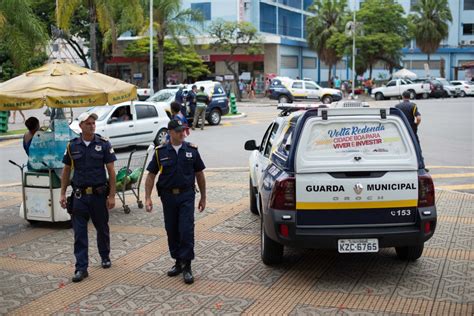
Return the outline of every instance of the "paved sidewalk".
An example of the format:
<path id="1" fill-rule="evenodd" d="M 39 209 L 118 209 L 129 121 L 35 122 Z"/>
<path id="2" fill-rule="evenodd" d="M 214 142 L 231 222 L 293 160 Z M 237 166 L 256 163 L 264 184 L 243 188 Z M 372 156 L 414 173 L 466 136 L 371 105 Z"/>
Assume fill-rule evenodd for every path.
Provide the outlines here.
<path id="1" fill-rule="evenodd" d="M 74 259 L 72 253 L 73 240 L 71 230 L 61 225 L 44 224 L 33 228 L 17 216 L 21 196 L 20 187 L 0 188 L 0 314 L 24 315 L 133 314 L 191 314 L 204 315 L 223 314 L 360 315 L 474 315 L 474 195 L 442 191 L 437 192 L 439 219 L 436 235 L 428 243 L 422 258 L 413 264 L 396 259 L 394 249 L 385 249 L 377 254 L 339 255 L 336 251 L 286 250 L 284 264 L 273 268 L 263 265 L 259 256 L 259 219 L 248 210 L 248 172 L 213 171 L 208 173 L 208 209 L 202 214 L 196 214 L 196 259 L 193 266 L 196 277 L 195 285 L 185 285 L 180 277 L 170 279 L 165 273 L 172 263 L 168 253 L 161 209 L 155 195 L 156 210 L 151 215 L 133 205 L 131 214 L 125 214 L 118 208 L 111 212 L 112 254 L 113 267 L 108 270 L 101 270 L 92 226 L 90 232 L 90 255 L 92 259 L 89 278 L 78 284 L 71 283 Z"/>

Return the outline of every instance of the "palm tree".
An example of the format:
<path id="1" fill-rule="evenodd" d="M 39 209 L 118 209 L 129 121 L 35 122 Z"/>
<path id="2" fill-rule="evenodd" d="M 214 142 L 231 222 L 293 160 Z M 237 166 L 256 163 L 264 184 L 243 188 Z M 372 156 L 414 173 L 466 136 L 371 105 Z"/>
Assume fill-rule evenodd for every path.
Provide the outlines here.
<path id="1" fill-rule="evenodd" d="M 158 89 L 162 89 L 164 85 L 164 48 L 165 38 L 169 37 L 173 39 L 175 42 L 180 43 L 180 39 L 183 38 L 190 40 L 192 43 L 193 36 L 196 32 L 198 27 L 203 20 L 201 12 L 189 9 L 181 9 L 181 0 L 154 0 L 153 5 L 153 13 L 154 31 L 156 34 L 157 39 L 158 61 Z M 149 4 L 149 0 L 145 2 Z"/>
<path id="2" fill-rule="evenodd" d="M 328 73 L 328 80 L 330 80 L 332 68 L 343 56 L 338 55 L 335 49 L 329 47 L 327 43 L 331 36 L 344 30 L 343 22 L 345 21 L 347 2 L 347 0 L 315 0 L 309 11 L 313 12 L 315 15 L 307 18 L 306 24 L 307 26 L 307 40 L 310 47 L 315 50 L 321 60 L 329 66 Z"/>
<path id="3" fill-rule="evenodd" d="M 90 43 L 89 47 L 91 60 L 91 68 L 95 70 L 99 70 L 98 55 L 98 43 L 97 30 L 99 29 L 104 46 L 100 49 L 107 50 L 110 45 L 114 46 L 119 31 L 124 31 L 124 28 L 135 26 L 135 28 L 142 25 L 143 17 L 143 12 L 139 0 L 56 0 L 56 18 L 58 26 L 62 29 L 68 30 L 70 26 L 75 12 L 83 6 L 88 9 L 89 17 L 89 39 Z M 121 23 L 122 27 L 117 26 Z"/>
<path id="4" fill-rule="evenodd" d="M 0 0 L 0 46 L 8 53 L 9 57 L 13 62 L 17 71 L 24 71 L 32 58 L 43 48 L 41 44 L 45 43 L 47 39 L 47 35 L 41 22 L 33 12 L 28 0 Z"/>
<path id="5" fill-rule="evenodd" d="M 411 23 L 413 24 L 413 34 L 417 45 L 423 53 L 427 54 L 428 66 L 430 62 L 430 55 L 436 52 L 439 47 L 442 40 L 448 36 L 449 31 L 448 26 L 448 22 L 452 22 L 452 15 L 448 4 L 448 0 L 418 0 L 418 2 L 414 5 L 413 10 L 414 13 L 410 16 Z"/>

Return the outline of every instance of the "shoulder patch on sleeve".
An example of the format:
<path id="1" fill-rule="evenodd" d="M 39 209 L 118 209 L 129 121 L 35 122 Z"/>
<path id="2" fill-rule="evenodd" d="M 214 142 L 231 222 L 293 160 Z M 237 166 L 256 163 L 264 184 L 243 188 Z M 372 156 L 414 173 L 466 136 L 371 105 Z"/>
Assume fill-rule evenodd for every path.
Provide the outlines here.
<path id="1" fill-rule="evenodd" d="M 100 139 L 104 141 L 109 141 L 109 138 L 104 136 L 100 136 Z"/>
<path id="2" fill-rule="evenodd" d="M 188 143 L 188 147 L 189 146 L 193 148 L 198 149 L 198 146 L 197 145 L 192 143 Z"/>

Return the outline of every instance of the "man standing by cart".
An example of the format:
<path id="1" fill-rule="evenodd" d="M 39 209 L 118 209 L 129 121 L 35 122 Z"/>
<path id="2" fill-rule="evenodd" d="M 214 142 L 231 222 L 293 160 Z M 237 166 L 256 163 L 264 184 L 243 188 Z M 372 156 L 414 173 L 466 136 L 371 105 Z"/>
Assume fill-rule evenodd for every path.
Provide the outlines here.
<path id="1" fill-rule="evenodd" d="M 182 273 L 185 284 L 192 284 L 194 280 L 191 269 L 191 262 L 194 258 L 194 222 L 195 200 L 195 179 L 197 181 L 201 197 L 197 208 L 201 213 L 206 207 L 206 189 L 204 172 L 205 166 L 195 145 L 185 142 L 184 125 L 179 121 L 171 120 L 168 125 L 170 137 L 170 142 L 156 148 L 152 159 L 147 168 L 149 172 L 146 179 L 145 187 L 146 211 L 151 212 L 153 207 L 151 197 L 156 175 L 159 174 L 157 190 L 162 202 L 169 249 L 171 257 L 177 261 L 167 274 L 171 277 L 176 276 Z"/>
<path id="2" fill-rule="evenodd" d="M 67 208 L 70 213 L 74 232 L 74 254 L 76 258 L 75 272 L 72 281 L 79 282 L 88 276 L 88 230 L 87 225 L 90 217 L 96 229 L 98 250 L 101 257 L 101 265 L 103 269 L 111 267 L 110 252 L 109 215 L 108 210 L 115 206 L 115 177 L 114 162 L 116 158 L 113 148 L 108 140 L 95 133 L 95 122 L 98 117 L 95 113 L 85 112 L 78 117 L 80 127 L 82 131 L 81 136 L 73 139 L 69 142 L 63 159 L 64 167 L 61 182 L 61 190 L 60 203 L 63 208 Z M 72 181 L 73 196 L 68 202 L 65 195 L 70 180 L 70 170 L 74 170 Z M 109 178 L 107 185 L 107 173 Z"/>

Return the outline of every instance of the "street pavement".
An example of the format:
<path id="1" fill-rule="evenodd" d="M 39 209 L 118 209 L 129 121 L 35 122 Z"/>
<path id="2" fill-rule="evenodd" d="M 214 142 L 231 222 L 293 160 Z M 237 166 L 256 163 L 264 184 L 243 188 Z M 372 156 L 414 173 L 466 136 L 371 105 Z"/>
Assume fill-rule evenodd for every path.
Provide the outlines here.
<path id="1" fill-rule="evenodd" d="M 416 101 L 422 114 L 422 122 L 419 131 L 425 162 L 434 178 L 437 188 L 474 193 L 474 132 L 473 128 L 474 114 L 474 98 L 458 98 L 456 99 L 433 99 Z M 279 112 L 276 108 L 276 101 L 271 101 L 267 99 L 239 103 L 238 111 L 247 114 L 245 118 L 234 120 L 225 120 L 218 126 L 206 126 L 205 131 L 197 130 L 193 131 L 187 140 L 197 144 L 207 167 L 221 169 L 241 170 L 247 168 L 249 153 L 243 149 L 246 140 L 254 139 L 259 143 L 267 127 Z M 19 182 L 20 176 L 19 170 L 8 163 L 9 158 L 20 163 L 26 161 L 26 155 L 22 149 L 20 140 L 9 140 L 0 142 L 0 172 L 2 176 L 0 180 L 0 185 L 7 185 Z M 388 101 L 370 101 L 370 106 L 389 107 L 397 104 L 396 100 Z M 116 150 L 120 159 L 125 159 L 129 156 L 131 148 Z M 41 110 L 31 112 L 31 115 L 41 115 Z M 140 147 L 137 151 L 144 152 L 147 147 Z M 80 110 L 78 109 L 73 113 L 77 116 Z"/>
<path id="2" fill-rule="evenodd" d="M 424 156 L 436 183 L 437 227 L 434 236 L 426 245 L 423 257 L 413 263 L 397 260 L 394 249 L 384 249 L 375 254 L 339 254 L 335 251 L 323 250 L 285 249 L 284 263 L 274 267 L 267 267 L 260 261 L 260 217 L 250 214 L 248 190 L 248 153 L 243 150 L 243 143 L 249 139 L 260 140 L 270 122 L 278 113 L 273 102 L 248 102 L 240 104 L 239 110 L 248 116 L 237 120 L 223 121 L 222 125 L 192 132 L 188 140 L 196 143 L 208 167 L 208 207 L 204 213 L 196 213 L 196 259 L 193 266 L 197 282 L 190 286 L 184 284 L 181 277 L 169 278 L 165 273 L 173 263 L 168 254 L 161 205 L 155 191 L 153 195 L 155 209 L 151 215 L 139 208 L 130 194 L 125 198 L 132 212 L 125 215 L 117 198 L 117 207 L 110 212 L 113 267 L 107 270 L 101 269 L 95 238 L 94 228 L 90 226 L 90 277 L 78 284 L 71 283 L 70 279 L 74 271 L 73 236 L 67 225 L 44 223 L 33 227 L 18 216 L 21 197 L 19 182 L 19 170 L 8 163 L 8 159 L 19 161 L 26 159 L 19 140 L 0 141 L 0 314 L 23 315 L 135 314 L 258 315 L 266 314 L 317 315 L 474 315 L 474 194 L 473 129 L 473 99 L 418 101 L 423 118 L 420 134 Z M 129 156 L 131 149 L 119 149 L 118 154 L 121 163 Z M 397 101 L 384 101 L 370 104 L 385 107 L 393 106 Z M 138 148 L 139 156 L 146 148 Z"/>
<path id="3" fill-rule="evenodd" d="M 126 215 L 119 206 L 110 212 L 112 269 L 101 269 L 95 241 L 95 229 L 90 225 L 90 276 L 81 283 L 72 283 L 70 279 L 74 271 L 73 240 L 72 232 L 66 225 L 46 223 L 33 227 L 17 216 L 21 195 L 19 187 L 0 188 L 0 314 L 19 315 L 79 315 L 92 314 L 115 315 L 143 314 L 162 315 L 176 314 L 183 315 L 284 315 L 474 315 L 474 195 L 447 191 L 437 191 L 438 223 L 434 236 L 426 245 L 423 257 L 412 263 L 398 260 L 393 249 L 384 249 L 375 254 L 339 254 L 335 251 L 323 250 L 285 249 L 284 263 L 274 267 L 267 267 L 260 260 L 260 230 L 259 217 L 250 213 L 247 180 L 248 174 L 244 171 L 207 171 L 208 187 L 208 207 L 205 212 L 196 214 L 196 259 L 193 264 L 196 280 L 193 285 L 185 285 L 181 277 L 169 278 L 165 272 L 174 263 L 168 254 L 161 206 L 155 192 L 153 196 L 155 209 L 152 215 L 137 207 L 135 201 L 128 196 L 131 213 Z"/>

